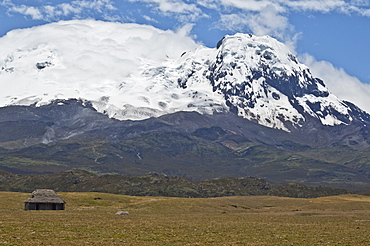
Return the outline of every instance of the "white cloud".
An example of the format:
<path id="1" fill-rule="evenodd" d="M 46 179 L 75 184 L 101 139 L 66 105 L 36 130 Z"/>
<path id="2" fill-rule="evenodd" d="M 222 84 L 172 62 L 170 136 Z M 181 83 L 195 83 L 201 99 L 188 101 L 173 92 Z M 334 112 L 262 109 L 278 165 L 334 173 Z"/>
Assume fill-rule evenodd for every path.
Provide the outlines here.
<path id="1" fill-rule="evenodd" d="M 369 0 L 351 0 L 350 3 L 357 6 L 365 6 L 365 7 L 370 5 L 370 4 Z"/>
<path id="2" fill-rule="evenodd" d="M 369 6 L 369 0 L 353 0 L 349 2 L 342 0 L 203 0 L 202 2 L 203 6 L 207 4 L 209 6 L 225 6 L 232 7 L 246 11 L 253 11 L 258 12 L 263 11 L 267 6 L 272 6 L 280 13 L 284 12 L 299 11 L 311 11 L 327 13 L 333 11 L 341 12 L 346 13 L 356 12 L 360 13 L 368 10 Z"/>
<path id="3" fill-rule="evenodd" d="M 73 1 L 69 3 L 63 3 L 55 5 L 42 5 L 37 7 L 33 6 L 21 5 L 14 4 L 11 0 L 5 0 L 0 5 L 7 7 L 7 11 L 9 14 L 13 13 L 17 13 L 25 15 L 30 17 L 34 20 L 55 21 L 65 17 L 79 18 L 84 15 L 90 11 L 96 12 L 108 17 L 107 12 L 117 10 L 114 6 L 114 2 L 111 0 L 95 0 L 91 1 L 83 0 L 79 0 Z"/>
<path id="4" fill-rule="evenodd" d="M 246 21 L 245 14 L 224 14 L 226 15 L 221 15 L 220 21 L 217 24 L 217 28 L 224 30 L 229 30 L 235 32 L 241 32 L 244 30 L 242 29 L 248 28 L 248 24 L 250 24 Z"/>
<path id="5" fill-rule="evenodd" d="M 354 0 L 350 1 L 338 0 L 202 0 L 197 3 L 206 8 L 217 10 L 224 9 L 224 11 L 223 15 L 228 14 L 236 10 L 243 11 L 244 14 L 254 13 L 253 14 L 264 12 L 267 8 L 273 8 L 277 14 L 296 12 L 317 12 L 324 13 L 335 12 L 347 14 L 357 13 L 361 15 L 370 17 L 369 0 Z"/>
<path id="6" fill-rule="evenodd" d="M 10 55 L 15 57 L 10 64 L 15 69 L 13 73 L 0 73 L 0 102 L 1 106 L 11 104 L 15 97 L 19 100 L 26 98 L 21 103 L 31 102 L 27 98 L 34 98 L 34 95 L 40 95 L 39 104 L 47 103 L 55 99 L 82 98 L 95 102 L 94 106 L 101 112 L 106 110 L 114 117 L 117 108 L 121 108 L 127 104 L 148 107 L 148 102 L 141 98 L 146 97 L 151 98 L 151 107 L 158 108 L 158 102 L 171 98 L 174 92 L 156 84 L 142 77 L 142 72 L 148 68 L 156 68 L 169 58 L 178 59 L 184 51 L 193 50 L 199 46 L 187 34 L 192 27 L 187 25 L 176 32 L 170 30 L 164 31 L 151 26 L 126 23 L 109 23 L 101 21 L 87 20 L 72 20 L 48 24 L 27 29 L 15 30 L 0 38 L 0 62 Z M 36 71 L 35 63 L 40 61 L 50 61 L 53 65 L 48 70 Z M 184 108 L 189 104 L 188 100 L 174 100 L 174 109 L 180 106 Z M 109 96 L 109 105 L 101 100 L 102 95 Z M 168 85 L 176 87 L 177 83 L 168 81 Z"/>
<path id="7" fill-rule="evenodd" d="M 294 28 L 289 22 L 288 18 L 280 14 L 278 9 L 277 11 L 274 6 L 270 5 L 257 12 L 254 12 L 222 15 L 220 20 L 217 24 L 220 29 L 230 30 L 236 32 L 251 32 L 256 35 L 262 36 L 263 35 L 268 35 L 273 36 L 288 44 L 294 47 L 295 40 L 297 36 L 296 34 L 292 34 Z"/>
<path id="8" fill-rule="evenodd" d="M 189 36 L 190 36 L 190 33 L 194 25 L 195 24 L 191 24 L 189 23 L 187 24 L 186 24 L 179 28 L 176 32 L 176 34 L 177 34 L 184 37 Z"/>
<path id="9" fill-rule="evenodd" d="M 197 4 L 205 8 L 211 9 L 215 9 L 219 8 L 219 6 L 218 2 L 217 2 L 213 0 L 200 0 L 196 2 L 198 3 Z"/>
<path id="10" fill-rule="evenodd" d="M 342 100 L 350 101 L 355 104 L 362 109 L 370 113 L 370 106 L 369 102 L 370 94 L 370 84 L 365 84 L 356 78 L 347 74 L 342 68 L 336 68 L 330 63 L 326 61 L 317 61 L 315 58 L 308 54 L 306 54 L 300 57 L 303 63 L 310 67 L 311 72 L 314 76 L 322 79 L 332 93 Z"/>
<path id="11" fill-rule="evenodd" d="M 295 9 L 302 11 L 310 11 L 325 12 L 323 13 L 329 12 L 335 10 L 339 10 L 344 9 L 349 6 L 348 5 L 345 1 L 339 0 L 302 0 L 298 1 L 283 1 L 286 6 Z"/>
<path id="12" fill-rule="evenodd" d="M 197 6 L 196 4 L 189 4 L 184 2 L 180 0 L 129 0 L 127 1 L 134 2 L 142 2 L 155 5 L 157 10 L 158 10 L 164 14 L 171 14 L 173 15 L 182 22 L 193 21 L 197 20 L 199 17 L 203 17 L 205 16 L 202 12 Z"/>
<path id="13" fill-rule="evenodd" d="M 349 1 L 341 0 L 201 0 L 197 1 L 193 0 L 121 0 L 119 1 L 138 2 L 143 3 L 164 15 L 170 16 L 183 23 L 190 22 L 194 22 L 204 17 L 208 17 L 205 12 L 212 10 L 217 12 L 221 17 L 222 28 L 231 27 L 229 30 L 237 29 L 230 24 L 236 23 L 238 28 L 249 26 L 249 30 L 257 30 L 263 33 L 280 33 L 281 37 L 286 34 L 280 32 L 284 29 L 283 25 L 289 26 L 287 17 L 289 13 L 298 11 L 323 12 L 321 13 L 338 12 L 348 14 L 354 13 L 370 17 L 369 0 L 353 0 Z M 100 13 L 102 17 L 108 20 L 119 20 L 119 15 L 114 15 L 110 12 L 119 11 L 115 6 L 115 0 L 83 0 L 65 1 L 64 3 L 56 4 L 49 3 L 38 7 L 25 5 L 14 4 L 12 0 L 3 0 L 0 5 L 7 7 L 8 13 L 19 13 L 36 20 L 56 21 L 64 17 L 75 18 L 87 18 L 96 17 L 90 12 Z M 246 23 L 246 19 L 241 21 L 228 19 L 233 14 L 238 14 L 240 17 L 247 16 L 251 24 Z M 272 23 L 271 18 L 275 18 L 277 23 Z M 147 16 L 143 16 L 153 23 L 154 19 L 148 19 Z M 225 21 L 231 21 L 229 25 Z M 271 30 L 276 27 L 276 31 Z M 291 28 L 285 28 L 286 31 Z"/>
<path id="14" fill-rule="evenodd" d="M 370 9 L 359 8 L 355 6 L 351 8 L 352 12 L 355 12 L 361 15 L 366 17 L 370 17 Z"/>
<path id="15" fill-rule="evenodd" d="M 31 6 L 19 5 L 21 6 L 14 6 L 9 9 L 10 12 L 18 13 L 22 14 L 26 16 L 30 16 L 32 19 L 37 20 L 43 19 L 43 15 L 41 13 L 39 9 Z"/>
<path id="16" fill-rule="evenodd" d="M 60 10 L 61 12 L 62 10 L 62 15 L 66 16 L 72 13 L 72 14 L 81 12 L 81 8 L 77 8 L 72 6 L 71 4 L 63 3 L 61 4 L 58 5 L 58 6 Z"/>
<path id="17" fill-rule="evenodd" d="M 73 6 L 78 6 L 82 9 L 94 9 L 100 12 L 101 12 L 105 9 L 110 10 L 114 10 L 116 9 L 114 6 L 113 2 L 110 0 L 97 0 L 91 1 L 82 0 L 78 1 L 72 1 L 71 4 Z"/>
<path id="18" fill-rule="evenodd" d="M 277 11 L 281 12 L 285 11 L 283 7 L 279 4 L 279 1 L 268 1 L 264 0 L 260 1 L 252 0 L 219 0 L 220 3 L 225 6 L 229 6 L 241 9 L 248 11 L 258 11 L 256 12 L 262 11 L 267 7 L 274 7 Z"/>
<path id="19" fill-rule="evenodd" d="M 283 39 L 283 35 L 291 28 L 288 18 L 279 14 L 277 9 L 272 6 L 268 6 L 263 9 L 257 14 L 249 14 L 247 20 L 250 24 L 249 25 L 252 31 L 257 35 L 271 35 Z"/>
<path id="20" fill-rule="evenodd" d="M 370 17 L 370 8 L 369 10 L 370 5 L 368 0 L 354 0 L 349 2 L 341 0 L 310 0 L 290 1 L 286 1 L 282 0 L 282 4 L 286 6 L 288 11 L 311 11 L 324 13 L 335 12 L 341 13 L 348 14 L 356 13 L 361 15 Z"/>
<path id="21" fill-rule="evenodd" d="M 182 13 L 190 13 L 194 11 L 197 12 L 201 11 L 195 6 L 197 5 L 194 4 L 187 4 L 182 1 L 176 0 L 130 0 L 128 1 L 135 2 L 142 2 L 156 4 L 158 9 L 163 12 Z"/>
<path id="22" fill-rule="evenodd" d="M 158 23 L 158 21 L 154 19 L 149 16 L 145 15 L 142 16 L 142 17 L 149 22 Z"/>
<path id="23" fill-rule="evenodd" d="M 112 15 L 104 13 L 102 16 L 103 20 L 113 22 L 118 22 L 122 21 L 122 17 L 117 15 Z M 132 22 L 134 21 L 129 21 Z"/>
<path id="24" fill-rule="evenodd" d="M 289 18 L 289 14 L 295 12 L 306 12 L 311 13 L 313 12 L 328 13 L 357 14 L 370 17 L 370 8 L 369 0 L 353 0 L 349 2 L 342 0 L 202 0 L 200 2 L 201 6 L 211 8 L 216 11 L 220 11 L 220 19 L 214 23 L 214 28 L 224 30 L 228 30 L 234 32 L 251 32 L 257 35 L 269 35 L 274 37 L 285 43 L 294 49 L 295 48 L 297 39 L 302 35 L 294 32 L 294 26 L 290 24 Z"/>

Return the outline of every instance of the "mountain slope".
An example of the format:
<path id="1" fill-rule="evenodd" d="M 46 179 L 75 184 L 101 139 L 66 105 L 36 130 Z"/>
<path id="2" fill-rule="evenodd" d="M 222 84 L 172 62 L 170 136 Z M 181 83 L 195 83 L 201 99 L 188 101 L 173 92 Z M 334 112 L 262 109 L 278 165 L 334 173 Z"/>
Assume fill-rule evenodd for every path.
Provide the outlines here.
<path id="1" fill-rule="evenodd" d="M 108 23 L 90 20 L 76 21 L 56 23 L 24 30 L 15 30 L 0 39 L 0 45 L 5 48 L 0 51 L 0 146 L 0 169 L 17 173 L 51 173 L 76 168 L 91 170 L 100 173 L 116 173 L 138 175 L 153 171 L 170 175 L 184 176 L 198 180 L 208 178 L 252 176 L 265 177 L 272 183 L 299 182 L 310 185 L 329 185 L 342 188 L 365 189 L 370 188 L 370 115 L 349 102 L 341 101 L 327 89 L 323 81 L 312 76 L 308 67 L 300 63 L 285 45 L 269 37 L 259 37 L 247 34 L 237 34 L 223 38 L 215 48 L 202 47 L 180 34 L 132 24 Z"/>
<path id="2" fill-rule="evenodd" d="M 268 36 L 260 37 L 248 34 L 238 34 L 224 37 L 215 48 L 197 46 L 193 41 L 175 33 L 132 24 L 122 24 L 86 20 L 61 22 L 29 29 L 12 31 L 0 39 L 0 45 L 7 48 L 0 52 L 0 84 L 3 89 L 0 95 L 0 105 L 46 105 L 57 99 L 66 99 L 74 98 L 89 102 L 99 112 L 120 120 L 139 120 L 182 111 L 194 111 L 207 114 L 234 111 L 241 117 L 268 127 L 289 131 L 302 127 L 312 120 L 319 120 L 320 124 L 333 126 L 350 123 L 356 121 L 365 125 L 369 119 L 368 115 L 341 101 L 328 91 L 323 81 L 312 76 L 308 68 L 299 62 L 285 45 Z M 186 39 L 179 42 L 175 42 L 180 39 Z"/>
<path id="3" fill-rule="evenodd" d="M 267 178 L 268 183 L 276 184 L 296 182 L 314 186 L 328 186 L 356 190 L 365 190 L 370 188 L 370 157 L 365 137 L 365 133 L 358 131 L 346 136 L 338 133 L 347 132 L 337 127 L 323 126 L 320 136 L 314 133 L 303 138 L 299 132 L 293 133 L 265 127 L 237 116 L 233 113 L 209 115 L 204 115 L 194 112 L 180 112 L 140 121 L 119 121 L 98 113 L 90 105 L 84 105 L 82 101 L 71 100 L 56 102 L 52 104 L 39 107 L 33 106 L 11 106 L 0 108 L 1 125 L 8 131 L 0 131 L 0 169 L 16 173 L 35 173 L 39 174 L 59 172 L 75 168 L 84 169 L 100 173 L 117 173 L 129 175 L 141 175 L 153 171 L 173 176 L 183 176 L 196 180 L 224 177 L 240 177 L 251 176 Z"/>

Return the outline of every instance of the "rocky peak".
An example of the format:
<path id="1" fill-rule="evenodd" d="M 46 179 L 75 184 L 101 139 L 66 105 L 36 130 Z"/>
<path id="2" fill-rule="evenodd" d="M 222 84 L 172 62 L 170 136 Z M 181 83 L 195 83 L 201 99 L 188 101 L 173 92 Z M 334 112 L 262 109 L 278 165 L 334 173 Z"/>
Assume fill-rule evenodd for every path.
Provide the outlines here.
<path id="1" fill-rule="evenodd" d="M 350 123 L 357 117 L 352 106 L 341 101 L 328 91 L 323 81 L 313 77 L 307 66 L 301 64 L 287 46 L 268 36 L 261 37 L 249 34 L 238 34 L 226 36 L 217 44 L 217 49 L 198 46 L 191 40 L 185 45 L 177 44 L 177 34 L 137 25 L 76 20 L 76 21 L 54 23 L 34 28 L 15 31 L 0 39 L 2 49 L 0 53 L 0 84 L 2 88 L 0 95 L 0 106 L 11 105 L 47 105 L 58 99 L 63 100 L 76 98 L 88 102 L 99 112 L 120 120 L 140 120 L 183 111 L 194 111 L 203 114 L 234 112 L 239 116 L 267 127 L 288 131 L 299 128 L 312 120 L 331 126 Z M 153 43 L 154 37 L 166 37 L 162 43 L 156 43 L 155 49 L 148 44 Z"/>
<path id="2" fill-rule="evenodd" d="M 288 130 L 287 126 L 300 127 L 310 116 L 320 120 L 322 124 L 329 125 L 348 124 L 351 120 L 350 109 L 332 94 L 328 90 L 323 81 L 318 78 L 314 78 L 310 72 L 308 67 L 299 63 L 298 59 L 293 55 L 285 45 L 268 36 L 259 37 L 249 34 L 238 34 L 231 36 L 226 36 L 217 45 L 217 54 L 209 69 L 208 78 L 213 87 L 213 91 L 218 91 L 223 94 L 229 106 L 235 109 L 240 116 L 269 127 Z"/>

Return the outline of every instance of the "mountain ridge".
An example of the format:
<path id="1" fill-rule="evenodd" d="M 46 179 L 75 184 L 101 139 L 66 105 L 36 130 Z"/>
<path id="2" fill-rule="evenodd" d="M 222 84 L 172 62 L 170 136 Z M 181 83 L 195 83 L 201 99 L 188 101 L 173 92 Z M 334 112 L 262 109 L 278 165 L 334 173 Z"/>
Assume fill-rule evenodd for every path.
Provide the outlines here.
<path id="1" fill-rule="evenodd" d="M 275 184 L 293 182 L 316 186 L 320 185 L 358 189 L 370 189 L 370 115 L 352 103 L 340 100 L 327 89 L 323 81 L 311 75 L 308 67 L 300 63 L 285 45 L 267 36 L 260 37 L 249 34 L 237 34 L 223 38 L 214 49 L 200 46 L 189 40 L 177 47 L 175 41 L 186 38 L 180 34 L 137 25 L 100 22 L 90 20 L 60 22 L 24 30 L 17 30 L 0 39 L 0 45 L 8 48 L 0 51 L 0 114 L 0 169 L 21 173 L 53 173 L 76 168 L 102 173 L 141 175 L 151 171 L 195 179 L 249 176 L 262 177 Z M 170 41 L 168 46 L 161 50 L 160 43 Z M 29 38 L 26 42 L 18 37 Z M 49 37 L 44 31 L 51 31 Z"/>
<path id="2" fill-rule="evenodd" d="M 370 186 L 370 155 L 367 154 L 369 149 L 369 129 L 352 125 L 351 131 L 344 125 L 334 127 L 328 126 L 320 126 L 324 129 L 302 129 L 312 133 L 308 134 L 297 132 L 288 132 L 266 127 L 239 117 L 231 112 L 211 115 L 203 115 L 196 112 L 180 112 L 140 121 L 121 121 L 109 118 L 81 101 L 69 100 L 39 107 L 33 106 L 11 106 L 0 109 L 1 128 L 8 131 L 0 131 L 0 169 L 21 174 L 42 174 L 60 172 L 75 168 L 88 170 L 98 173 L 115 173 L 129 175 L 142 175 L 152 171 L 172 176 L 186 177 L 197 180 L 225 177 L 238 177 L 249 176 L 266 178 L 271 184 L 300 183 L 311 186 L 326 186 L 359 191 L 368 190 Z"/>
<path id="3" fill-rule="evenodd" d="M 294 197 L 306 198 L 337 195 L 350 193 L 345 190 L 336 189 L 325 187 L 309 187 L 297 184 L 270 185 L 263 179 L 249 177 L 233 178 L 226 178 L 198 181 L 194 181 L 181 177 L 173 177 L 161 174 L 151 172 L 142 176 L 108 175 L 100 175 L 81 170 L 75 169 L 54 174 L 38 175 L 16 175 L 2 171 L 0 171 L 0 190 L 23 192 L 31 192 L 40 187 L 48 187 L 58 192 L 101 192 L 117 194 L 122 194 L 134 196 L 157 196 L 180 197 L 207 198 L 212 197 L 235 196 L 259 196 L 266 195 L 271 196 Z"/>

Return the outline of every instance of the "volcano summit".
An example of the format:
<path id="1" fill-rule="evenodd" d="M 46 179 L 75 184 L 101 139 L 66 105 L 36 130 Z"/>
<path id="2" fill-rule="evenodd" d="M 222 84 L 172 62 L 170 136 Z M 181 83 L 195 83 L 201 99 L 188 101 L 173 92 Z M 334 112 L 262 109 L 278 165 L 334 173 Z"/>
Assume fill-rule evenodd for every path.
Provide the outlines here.
<path id="1" fill-rule="evenodd" d="M 3 168 L 15 171 L 41 172 L 42 168 L 25 168 L 10 163 L 9 158 L 53 159 L 48 165 L 62 171 L 74 166 L 101 172 L 115 172 L 133 174 L 154 171 L 177 175 L 188 175 L 197 179 L 224 176 L 239 176 L 252 175 L 268 177 L 276 182 L 297 181 L 318 184 L 327 182 L 326 178 L 339 184 L 345 180 L 352 184 L 356 180 L 366 187 L 369 182 L 370 169 L 366 152 L 370 148 L 369 135 L 370 116 L 352 103 L 340 100 L 328 90 L 324 81 L 313 76 L 307 66 L 301 63 L 285 45 L 270 37 L 239 33 L 220 40 L 214 49 L 197 44 L 180 32 L 164 31 L 148 26 L 104 22 L 89 20 L 76 20 L 54 23 L 28 29 L 12 31 L 0 39 L 0 44 L 3 48 L 0 52 L 0 122 L 2 129 L 0 136 L 0 146 L 4 151 Z M 59 155 L 57 150 L 73 144 L 77 144 L 75 157 L 64 158 L 66 148 Z M 340 147 L 345 159 L 325 159 Z M 79 155 L 88 148 L 91 155 Z M 264 152 L 265 158 L 260 158 L 260 151 Z M 67 159 L 74 160 L 71 166 Z"/>

